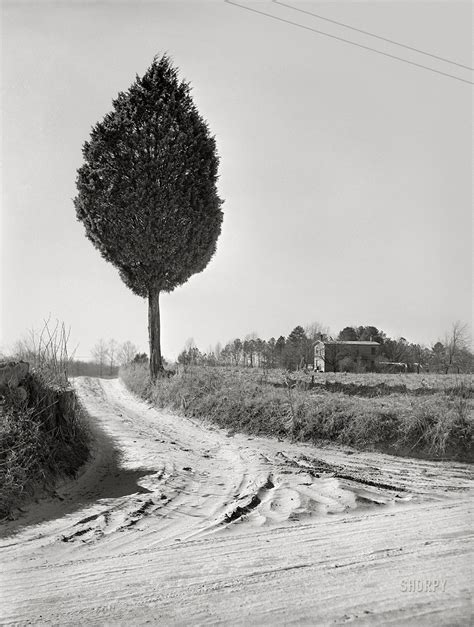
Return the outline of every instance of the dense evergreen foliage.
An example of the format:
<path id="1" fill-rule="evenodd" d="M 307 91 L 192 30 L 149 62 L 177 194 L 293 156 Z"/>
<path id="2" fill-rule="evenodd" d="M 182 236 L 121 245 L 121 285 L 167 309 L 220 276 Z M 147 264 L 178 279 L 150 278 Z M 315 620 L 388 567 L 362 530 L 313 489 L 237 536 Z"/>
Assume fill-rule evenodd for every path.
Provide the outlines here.
<path id="1" fill-rule="evenodd" d="M 74 201 L 78 219 L 83 222 L 88 237 L 106 260 L 116 266 L 125 284 L 136 294 L 149 299 L 150 368 L 153 378 L 162 367 L 160 341 L 159 296 L 162 291 L 171 291 L 205 268 L 214 254 L 222 222 L 221 201 L 216 190 L 218 163 L 215 141 L 191 99 L 189 84 L 178 80 L 178 74 L 167 56 L 155 59 L 142 78 L 138 77 L 127 92 L 121 92 L 113 102 L 113 110 L 92 128 L 90 139 L 83 147 L 84 163 L 78 172 L 77 184 L 78 194 Z"/>

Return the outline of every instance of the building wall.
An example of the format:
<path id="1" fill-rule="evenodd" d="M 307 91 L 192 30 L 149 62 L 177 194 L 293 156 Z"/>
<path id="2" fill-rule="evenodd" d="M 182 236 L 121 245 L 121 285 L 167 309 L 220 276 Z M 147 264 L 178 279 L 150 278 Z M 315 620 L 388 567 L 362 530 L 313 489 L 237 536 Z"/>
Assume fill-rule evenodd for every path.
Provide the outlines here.
<path id="1" fill-rule="evenodd" d="M 379 346 L 376 344 L 368 345 L 346 342 L 316 342 L 314 349 L 314 368 L 319 371 L 326 372 L 348 371 L 354 369 L 362 371 L 374 371 L 376 362 L 379 352 Z"/>
<path id="2" fill-rule="evenodd" d="M 322 341 L 318 341 L 315 345 L 314 350 L 314 370 L 318 372 L 325 372 L 325 346 Z"/>

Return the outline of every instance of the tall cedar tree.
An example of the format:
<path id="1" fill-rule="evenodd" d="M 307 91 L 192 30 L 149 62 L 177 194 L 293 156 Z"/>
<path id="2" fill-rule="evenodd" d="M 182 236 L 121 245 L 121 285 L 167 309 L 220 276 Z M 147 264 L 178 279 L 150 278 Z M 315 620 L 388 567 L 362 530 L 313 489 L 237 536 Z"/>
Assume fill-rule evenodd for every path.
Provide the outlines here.
<path id="1" fill-rule="evenodd" d="M 155 59 L 142 78 L 138 77 L 126 93 L 121 92 L 113 103 L 113 110 L 93 127 L 89 141 L 83 147 L 84 164 L 78 171 L 77 185 L 78 195 L 74 200 L 77 216 L 84 224 L 87 236 L 105 259 L 118 268 L 122 280 L 137 295 L 148 298 L 149 306 L 148 318 L 150 353 L 150 373 L 153 380 L 163 368 L 161 353 L 159 297 L 161 292 L 169 292 L 206 267 L 214 253 L 222 222 L 221 202 L 216 189 L 219 162 L 214 138 L 210 134 L 207 124 L 199 114 L 191 98 L 189 84 L 179 80 L 177 72 L 166 55 Z"/>

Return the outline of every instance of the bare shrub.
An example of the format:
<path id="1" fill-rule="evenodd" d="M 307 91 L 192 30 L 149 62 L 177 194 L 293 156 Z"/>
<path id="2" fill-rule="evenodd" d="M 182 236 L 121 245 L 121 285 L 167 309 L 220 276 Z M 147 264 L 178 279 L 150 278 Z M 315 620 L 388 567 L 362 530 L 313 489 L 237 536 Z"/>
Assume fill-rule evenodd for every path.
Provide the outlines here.
<path id="1" fill-rule="evenodd" d="M 66 385 L 68 381 L 68 369 L 75 351 L 69 355 L 68 346 L 71 328 L 67 329 L 64 323 L 57 321 L 53 324 L 49 318 L 44 321 L 42 329 L 38 331 L 33 329 L 28 333 L 27 337 L 17 342 L 14 351 L 13 356 L 18 359 L 29 362 L 34 369 L 42 373 L 42 376 L 57 385 L 61 384 Z"/>

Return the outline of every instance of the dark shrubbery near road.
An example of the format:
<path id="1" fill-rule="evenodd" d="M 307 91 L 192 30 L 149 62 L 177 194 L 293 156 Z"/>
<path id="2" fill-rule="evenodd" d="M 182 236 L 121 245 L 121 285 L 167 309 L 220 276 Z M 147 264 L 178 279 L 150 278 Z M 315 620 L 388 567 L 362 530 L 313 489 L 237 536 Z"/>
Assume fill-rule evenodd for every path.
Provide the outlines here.
<path id="1" fill-rule="evenodd" d="M 131 391 L 159 406 L 181 411 L 186 415 L 209 420 L 224 428 L 253 434 L 284 437 L 294 440 L 314 442 L 329 441 L 368 450 L 377 450 L 399 455 L 416 456 L 431 459 L 454 459 L 466 461 L 474 461 L 472 407 L 472 387 L 469 381 L 460 380 L 456 387 L 450 378 L 446 392 L 437 386 L 423 396 L 410 389 L 405 394 L 396 391 L 367 398 L 367 390 L 357 396 L 352 385 L 347 389 L 343 387 L 336 391 L 320 388 L 306 390 L 288 385 L 282 378 L 283 387 L 276 387 L 265 375 L 254 370 L 234 368 L 188 367 L 175 376 L 159 379 L 151 386 L 146 366 L 136 365 L 121 370 L 121 377 Z M 386 386 L 397 385 L 395 376 L 386 375 Z"/>
<path id="2" fill-rule="evenodd" d="M 53 489 L 57 478 L 74 476 L 89 456 L 89 433 L 81 418 L 81 411 L 74 392 L 67 383 L 38 370 L 30 373 L 22 384 L 27 392 L 27 399 L 20 402 L 12 396 L 5 394 L 0 410 L 0 518 L 6 518 L 12 514 L 12 510 L 36 493 L 40 494 L 49 489 Z"/>

